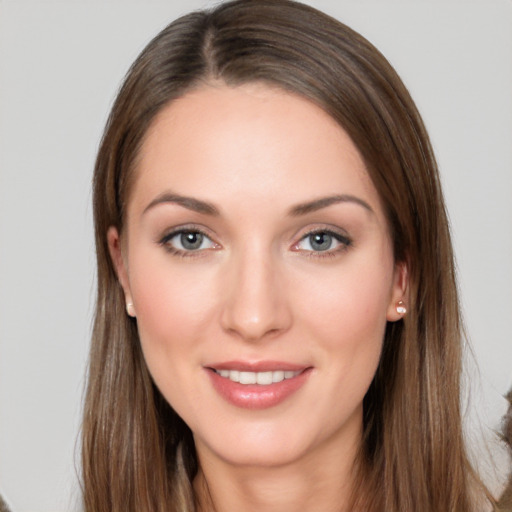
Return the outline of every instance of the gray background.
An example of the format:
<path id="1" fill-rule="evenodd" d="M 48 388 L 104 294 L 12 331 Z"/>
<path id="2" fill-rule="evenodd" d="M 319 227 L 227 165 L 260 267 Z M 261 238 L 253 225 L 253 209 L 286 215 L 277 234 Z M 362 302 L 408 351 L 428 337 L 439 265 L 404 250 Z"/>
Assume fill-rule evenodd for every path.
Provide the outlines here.
<path id="1" fill-rule="evenodd" d="M 91 224 L 90 181 L 95 153 L 111 101 L 129 64 L 154 34 L 179 14 L 208 4 L 203 1 L 82 1 L 0 0 L 0 489 L 16 512 L 74 510 L 79 496 L 76 474 L 79 422 L 94 296 L 94 256 Z M 324 10 L 358 30 L 380 48 L 402 76 L 422 112 L 439 159 L 454 235 L 464 310 L 479 372 L 474 364 L 468 364 L 472 399 L 468 414 L 468 429 L 479 459 L 490 428 L 497 428 L 506 406 L 502 396 L 512 383 L 512 348 L 510 322 L 512 315 L 512 7 L 510 0 L 415 0 L 343 1 L 313 0 L 306 2 Z M 506 458 L 498 456 L 498 467 L 503 467 Z M 496 479 L 484 463 L 489 479 Z"/>

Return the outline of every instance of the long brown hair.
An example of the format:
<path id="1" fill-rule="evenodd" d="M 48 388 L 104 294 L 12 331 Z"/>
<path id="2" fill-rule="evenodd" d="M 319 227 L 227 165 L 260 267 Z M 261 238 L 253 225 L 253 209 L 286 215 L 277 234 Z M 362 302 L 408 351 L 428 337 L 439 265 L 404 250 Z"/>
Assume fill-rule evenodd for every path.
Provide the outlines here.
<path id="1" fill-rule="evenodd" d="M 364 401 L 363 444 L 355 469 L 357 476 L 353 503 L 356 510 L 383 512 L 463 512 L 482 510 L 486 494 L 472 469 L 464 447 L 460 406 L 461 326 L 450 234 L 435 160 L 425 127 L 407 90 L 388 62 L 367 40 L 343 24 L 310 7 L 286 0 L 241 0 L 225 3 L 210 11 L 192 13 L 173 22 L 151 41 L 130 69 L 111 111 L 97 159 L 94 178 L 94 211 L 98 274 L 98 291 L 83 426 L 83 486 L 85 511 L 193 511 L 194 501 L 191 482 L 198 469 L 191 432 L 153 385 L 142 355 L 135 320 L 125 314 L 124 297 L 109 256 L 106 232 L 113 225 L 122 233 L 124 216 L 139 149 L 154 117 L 168 102 L 213 79 L 231 86 L 257 81 L 287 90 L 319 105 L 344 128 L 360 151 L 384 207 L 393 241 L 395 260 L 407 263 L 409 280 L 409 312 L 405 320 L 387 325 L 380 365 Z"/>

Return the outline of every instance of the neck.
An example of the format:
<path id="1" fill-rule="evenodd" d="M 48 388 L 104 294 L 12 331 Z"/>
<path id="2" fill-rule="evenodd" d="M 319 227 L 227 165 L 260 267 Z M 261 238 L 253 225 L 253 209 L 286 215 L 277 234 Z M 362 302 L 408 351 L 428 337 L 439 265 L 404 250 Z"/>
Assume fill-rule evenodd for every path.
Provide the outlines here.
<path id="1" fill-rule="evenodd" d="M 290 463 L 277 466 L 236 466 L 211 456 L 203 447 L 200 454 L 200 469 L 193 484 L 199 505 L 198 512 L 224 512 L 234 510 L 242 510 L 248 512 L 345 512 L 349 510 L 349 503 L 354 484 L 355 465 L 360 442 L 355 442 L 349 446 L 345 445 L 336 450 L 329 442 L 313 455 L 308 455 Z"/>

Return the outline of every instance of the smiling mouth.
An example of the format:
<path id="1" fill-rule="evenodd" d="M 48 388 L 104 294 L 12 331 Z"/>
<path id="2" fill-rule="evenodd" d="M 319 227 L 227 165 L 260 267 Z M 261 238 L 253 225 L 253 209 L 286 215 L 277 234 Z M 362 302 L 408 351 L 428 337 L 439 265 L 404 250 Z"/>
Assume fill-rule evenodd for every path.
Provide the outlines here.
<path id="1" fill-rule="evenodd" d="M 312 373 L 314 367 L 275 361 L 246 362 L 242 361 L 228 361 L 210 365 L 204 367 L 209 375 L 211 383 L 220 396 L 234 406 L 246 409 L 261 410 L 276 406 L 289 398 L 305 385 Z"/>
<path id="2" fill-rule="evenodd" d="M 287 379 L 291 379 L 299 375 L 303 371 L 283 371 L 285 370 L 254 372 L 250 371 L 229 370 L 225 369 L 219 370 L 213 369 L 214 372 L 224 378 L 228 379 L 233 382 L 245 385 L 252 385 L 256 384 L 264 386 L 281 382 Z"/>

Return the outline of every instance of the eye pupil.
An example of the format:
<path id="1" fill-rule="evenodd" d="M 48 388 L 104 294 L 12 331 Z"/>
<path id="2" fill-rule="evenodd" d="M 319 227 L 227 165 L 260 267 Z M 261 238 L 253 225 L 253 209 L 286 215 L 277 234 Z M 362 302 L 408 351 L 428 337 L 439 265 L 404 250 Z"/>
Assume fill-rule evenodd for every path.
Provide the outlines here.
<path id="1" fill-rule="evenodd" d="M 310 244 L 313 250 L 318 251 L 323 251 L 327 250 L 331 247 L 332 243 L 332 236 L 326 233 L 314 233 L 309 236 Z"/>
<path id="2" fill-rule="evenodd" d="M 200 248 L 202 244 L 203 240 L 203 234 L 196 232 L 185 232 L 180 235 L 180 241 L 184 249 L 189 250 L 196 250 Z"/>

